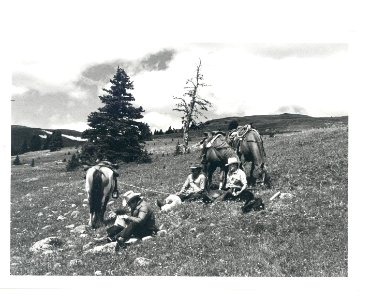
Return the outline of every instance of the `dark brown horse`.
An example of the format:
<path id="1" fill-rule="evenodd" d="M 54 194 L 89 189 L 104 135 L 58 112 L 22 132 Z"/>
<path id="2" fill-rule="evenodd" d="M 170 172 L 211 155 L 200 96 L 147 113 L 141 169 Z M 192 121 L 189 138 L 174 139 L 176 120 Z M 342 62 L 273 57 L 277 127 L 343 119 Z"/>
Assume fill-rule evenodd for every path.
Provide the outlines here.
<path id="1" fill-rule="evenodd" d="M 201 164 L 202 163 L 204 167 L 204 172 L 207 178 L 207 187 L 209 190 L 212 183 L 212 178 L 213 174 L 218 167 L 220 169 L 219 184 L 219 189 L 225 188 L 226 182 L 226 177 L 225 175 L 229 168 L 226 165 L 229 157 L 237 157 L 237 155 L 227 142 L 226 137 L 221 133 L 214 133 L 213 135 L 209 132 L 205 132 L 206 137 L 202 140 L 201 145 L 203 155 Z"/>
<path id="2" fill-rule="evenodd" d="M 236 146 L 236 150 L 240 160 L 245 170 L 246 170 L 246 163 L 251 162 L 249 182 L 250 185 L 253 185 L 257 183 L 265 184 L 270 188 L 270 177 L 267 172 L 265 164 L 266 164 L 266 155 L 263 144 L 263 140 L 257 130 L 253 129 L 249 129 L 243 136 L 239 138 L 241 140 L 237 143 L 232 143 Z M 232 144 L 231 140 L 229 143 Z"/>

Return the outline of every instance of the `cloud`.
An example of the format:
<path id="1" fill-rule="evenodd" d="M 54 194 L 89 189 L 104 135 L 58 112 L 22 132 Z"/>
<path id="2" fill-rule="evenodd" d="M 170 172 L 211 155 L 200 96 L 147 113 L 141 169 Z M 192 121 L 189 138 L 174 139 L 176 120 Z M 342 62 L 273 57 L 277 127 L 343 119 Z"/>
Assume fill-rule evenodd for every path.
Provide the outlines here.
<path id="1" fill-rule="evenodd" d="M 276 59 L 281 59 L 291 57 L 299 57 L 303 58 L 328 56 L 337 53 L 341 51 L 346 51 L 348 48 L 347 44 L 296 44 L 274 45 L 261 45 L 263 44 L 251 47 L 251 52 L 259 56 L 268 57 Z"/>
<path id="2" fill-rule="evenodd" d="M 288 106 L 282 106 L 277 109 L 275 113 L 281 114 L 282 113 L 286 113 L 303 114 L 303 115 L 307 114 L 307 112 L 305 108 L 297 105 L 290 105 Z"/>
<path id="3" fill-rule="evenodd" d="M 174 114 L 173 115 L 166 113 L 152 112 L 148 112 L 150 113 L 144 113 L 144 118 L 141 120 L 146 123 L 150 126 L 150 127 L 152 131 L 161 129 L 168 129 L 170 125 L 174 128 L 180 128 L 181 126 L 181 121 L 179 117 Z"/>
<path id="4" fill-rule="evenodd" d="M 159 71 L 166 70 L 169 66 L 169 64 L 172 60 L 174 58 L 175 50 L 173 50 L 165 49 L 153 54 L 150 54 L 139 62 L 139 65 L 143 70 L 148 71 Z"/>

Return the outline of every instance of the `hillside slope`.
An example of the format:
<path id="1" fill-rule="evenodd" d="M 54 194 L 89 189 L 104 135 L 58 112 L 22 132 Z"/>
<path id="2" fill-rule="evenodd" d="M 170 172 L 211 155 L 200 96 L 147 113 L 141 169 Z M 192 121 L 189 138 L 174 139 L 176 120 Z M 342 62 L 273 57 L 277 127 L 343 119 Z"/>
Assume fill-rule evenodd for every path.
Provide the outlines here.
<path id="1" fill-rule="evenodd" d="M 264 137 L 268 170 L 272 176 L 273 188 L 256 191 L 256 195 L 262 198 L 265 204 L 265 210 L 243 214 L 240 208 L 243 203 L 216 201 L 210 205 L 199 203 L 184 203 L 171 213 L 160 213 L 155 202 L 179 190 L 189 172 L 189 164 L 199 160 L 200 152 L 194 151 L 186 155 L 172 156 L 176 140 L 153 141 L 146 146 L 153 148 L 162 147 L 159 152 L 154 151 L 152 163 L 139 165 L 135 163 L 122 165 L 119 169 L 120 175 L 118 183 L 121 194 L 130 189 L 141 192 L 155 211 L 158 225 L 163 225 L 168 233 L 162 237 L 157 237 L 130 247 L 118 254 L 94 254 L 86 252 L 87 246 L 94 238 L 105 235 L 105 227 L 95 231 L 88 228 L 85 233 L 74 232 L 72 228 L 87 224 L 89 213 L 83 179 L 85 172 L 81 169 L 75 172 L 65 172 L 65 165 L 57 163 L 66 156 L 65 150 L 53 152 L 28 153 L 22 156 L 27 163 L 35 158 L 35 168 L 28 165 L 12 166 L 11 185 L 11 216 L 10 275 L 94 275 L 97 270 L 103 275 L 130 276 L 198 276 L 307 277 L 348 276 L 348 130 L 347 126 L 328 127 L 278 135 L 272 138 Z M 47 255 L 30 253 L 29 248 L 35 243 L 49 236 L 58 236 L 63 242 L 59 249 Z M 139 256 L 148 259 L 148 265 L 137 267 L 136 260 Z M 115 210 L 121 205 L 122 199 L 122 195 L 110 207 Z M 282 197 L 269 200 L 278 191 L 282 192 Z"/>

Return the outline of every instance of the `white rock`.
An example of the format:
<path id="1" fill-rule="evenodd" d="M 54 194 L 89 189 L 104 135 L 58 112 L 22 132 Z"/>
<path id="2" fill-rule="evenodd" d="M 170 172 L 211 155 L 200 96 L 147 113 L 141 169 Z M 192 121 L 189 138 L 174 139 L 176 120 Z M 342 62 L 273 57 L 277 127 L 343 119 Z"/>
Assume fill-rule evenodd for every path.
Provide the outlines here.
<path id="1" fill-rule="evenodd" d="M 146 241 L 149 240 L 153 238 L 152 236 L 145 236 L 147 237 L 143 237 L 142 240 L 142 241 Z"/>
<path id="2" fill-rule="evenodd" d="M 83 204 L 83 207 L 87 207 L 87 204 Z"/>
<path id="3" fill-rule="evenodd" d="M 191 228 L 189 232 L 192 232 L 190 233 L 195 232 L 196 232 L 196 228 L 194 227 L 195 228 Z"/>
<path id="4" fill-rule="evenodd" d="M 134 265 L 139 266 L 148 266 L 150 264 L 151 260 L 143 257 L 139 257 L 134 260 Z"/>
<path id="5" fill-rule="evenodd" d="M 72 208 L 76 207 L 76 204 L 72 204 L 71 206 Z"/>
<path id="6" fill-rule="evenodd" d="M 102 272 L 98 270 L 97 271 L 96 270 L 94 274 L 97 276 L 101 276 L 102 274 Z"/>
<path id="7" fill-rule="evenodd" d="M 82 192 L 78 193 L 78 195 L 83 195 L 85 193 L 80 193 Z"/>
<path id="8" fill-rule="evenodd" d="M 76 227 L 71 231 L 75 233 L 79 233 L 81 234 L 85 233 L 88 227 L 87 225 L 80 225 Z"/>
<path id="9" fill-rule="evenodd" d="M 93 248 L 86 251 L 85 253 L 94 253 L 92 254 L 99 253 L 110 253 L 114 254 L 115 252 L 115 248 L 117 243 L 115 242 L 111 242 L 113 243 L 108 243 L 104 245 L 97 246 Z M 83 247 L 90 245 L 88 244 Z"/>
<path id="10" fill-rule="evenodd" d="M 43 216 L 43 213 L 41 212 L 36 216 L 40 217 Z"/>
<path id="11" fill-rule="evenodd" d="M 76 226 L 74 224 L 70 224 L 70 225 L 65 226 L 65 228 L 73 228 Z"/>
<path id="12" fill-rule="evenodd" d="M 67 219 L 65 217 L 60 215 L 61 216 L 58 216 L 57 220 L 62 220 Z"/>
<path id="13" fill-rule="evenodd" d="M 47 229 L 51 227 L 51 225 L 47 225 L 43 227 L 42 230 L 43 230 Z"/>
<path id="14" fill-rule="evenodd" d="M 157 233 L 158 236 L 165 236 L 167 233 L 167 231 L 165 230 L 159 230 Z"/>
<path id="15" fill-rule="evenodd" d="M 52 250 L 56 249 L 62 245 L 63 243 L 61 239 L 57 237 L 53 236 L 52 236 L 39 241 L 34 244 L 29 250 L 34 253 L 41 252 L 48 250 Z"/>
<path id="16" fill-rule="evenodd" d="M 88 199 L 86 198 L 82 200 L 84 201 L 82 202 L 88 202 Z"/>
<path id="17" fill-rule="evenodd" d="M 140 241 L 139 239 L 135 238 L 131 238 L 124 243 L 126 244 L 134 244 Z"/>
<path id="18" fill-rule="evenodd" d="M 77 218 L 77 217 L 80 213 L 80 212 L 76 210 L 77 211 L 73 211 L 71 214 L 72 219 L 73 218 Z"/>
<path id="19" fill-rule="evenodd" d="M 294 196 L 290 193 L 280 193 L 279 198 L 282 199 L 290 199 Z"/>
<path id="20" fill-rule="evenodd" d="M 48 187 L 41 187 L 44 189 L 48 189 Z"/>
<path id="21" fill-rule="evenodd" d="M 77 266 L 81 266 L 82 264 L 82 260 L 78 259 L 74 259 L 70 261 L 68 265 L 71 267 Z"/>

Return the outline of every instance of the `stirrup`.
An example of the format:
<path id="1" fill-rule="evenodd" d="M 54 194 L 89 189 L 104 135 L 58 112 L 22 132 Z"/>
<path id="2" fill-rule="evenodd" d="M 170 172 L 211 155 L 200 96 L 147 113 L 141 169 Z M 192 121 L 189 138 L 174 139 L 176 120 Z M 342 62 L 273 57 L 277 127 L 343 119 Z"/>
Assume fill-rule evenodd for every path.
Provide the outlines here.
<path id="1" fill-rule="evenodd" d="M 119 192 L 117 191 L 113 191 L 112 194 L 112 198 L 113 198 L 117 199 L 119 195 Z"/>

